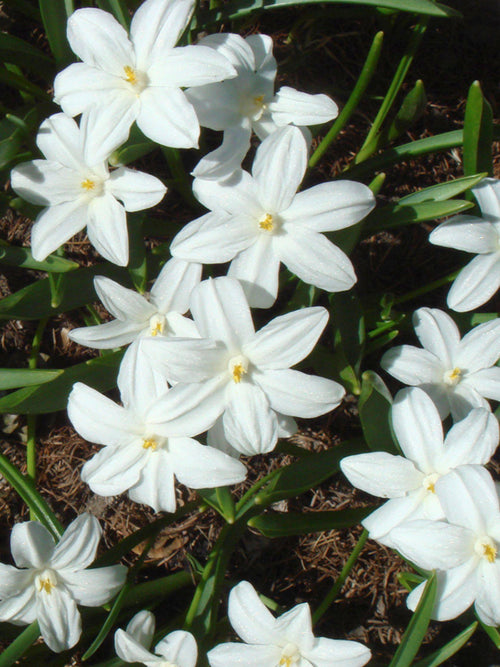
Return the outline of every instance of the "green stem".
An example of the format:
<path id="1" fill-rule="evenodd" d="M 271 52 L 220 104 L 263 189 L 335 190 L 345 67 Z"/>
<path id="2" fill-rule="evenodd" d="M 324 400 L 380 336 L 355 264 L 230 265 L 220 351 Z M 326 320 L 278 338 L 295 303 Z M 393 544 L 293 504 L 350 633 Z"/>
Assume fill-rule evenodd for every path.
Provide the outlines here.
<path id="1" fill-rule="evenodd" d="M 425 33 L 429 19 L 426 17 L 421 17 L 419 21 L 415 26 L 406 51 L 400 61 L 397 69 L 389 88 L 363 145 L 355 158 L 354 163 L 356 164 L 363 161 L 368 157 L 376 150 L 378 135 L 404 81 L 411 65 L 415 54 Z"/>
<path id="2" fill-rule="evenodd" d="M 309 167 L 311 168 L 315 166 L 344 127 L 354 112 L 375 72 L 381 52 L 384 34 L 381 30 L 375 36 L 360 75 L 349 98 L 341 112 L 327 134 L 316 149 L 309 161 Z"/>
<path id="3" fill-rule="evenodd" d="M 414 290 L 411 291 L 400 297 L 394 299 L 393 305 L 398 305 L 409 301 L 434 290 L 453 281 L 457 277 L 459 270 L 454 272 Z"/>
<path id="4" fill-rule="evenodd" d="M 25 652 L 29 649 L 39 636 L 40 632 L 38 622 L 34 621 L 19 634 L 16 638 L 0 655 L 0 667 L 9 667 L 14 664 L 17 660 L 23 656 Z"/>
<path id="5" fill-rule="evenodd" d="M 360 554 L 368 538 L 368 531 L 364 529 L 355 547 L 337 579 L 323 601 L 313 614 L 313 624 L 316 624 L 321 618 L 336 598 L 343 586 L 348 576 Z"/>
<path id="6" fill-rule="evenodd" d="M 28 431 L 26 449 L 27 469 L 27 474 L 35 483 L 36 479 L 36 415 L 28 415 L 27 420 L 27 427 Z M 33 340 L 31 351 L 28 361 L 29 369 L 34 370 L 37 368 L 38 358 L 44 331 L 49 318 L 44 318 L 39 321 Z M 30 506 L 30 519 L 35 520 L 36 518 Z"/>
<path id="7" fill-rule="evenodd" d="M 480 620 L 480 624 L 482 628 L 485 632 L 490 638 L 496 647 L 496 648 L 500 650 L 500 634 L 497 628 L 492 626 L 488 626 Z"/>

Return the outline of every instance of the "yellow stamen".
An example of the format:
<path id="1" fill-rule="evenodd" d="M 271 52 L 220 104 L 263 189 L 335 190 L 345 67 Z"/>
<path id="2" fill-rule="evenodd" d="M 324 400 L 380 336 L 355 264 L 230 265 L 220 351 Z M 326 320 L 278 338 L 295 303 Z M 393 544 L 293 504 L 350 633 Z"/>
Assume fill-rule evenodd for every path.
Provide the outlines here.
<path id="1" fill-rule="evenodd" d="M 266 214 L 264 218 L 259 222 L 259 227 L 262 229 L 266 231 L 272 231 L 274 227 L 273 218 L 274 217 L 270 214 Z"/>
<path id="2" fill-rule="evenodd" d="M 85 180 L 81 182 L 81 187 L 86 190 L 89 191 L 94 189 L 95 187 L 95 182 L 89 179 L 85 179 Z"/>
<path id="3" fill-rule="evenodd" d="M 154 439 L 156 438 L 147 438 L 143 439 L 143 445 L 142 445 L 144 449 L 150 449 L 155 452 L 158 446 L 158 442 Z"/>
<path id="4" fill-rule="evenodd" d="M 431 482 L 426 486 L 427 490 L 433 493 L 435 493 L 435 484 L 432 482 Z"/>
<path id="5" fill-rule="evenodd" d="M 235 364 L 232 371 L 233 379 L 235 383 L 240 383 L 243 375 L 247 373 L 247 371 L 242 364 L 238 363 L 239 364 Z"/>
<path id="6" fill-rule="evenodd" d="M 137 76 L 135 71 L 132 67 L 128 66 L 124 66 L 125 76 L 126 80 L 134 86 L 137 82 Z"/>
<path id="7" fill-rule="evenodd" d="M 263 104 L 264 99 L 264 95 L 260 95 L 253 98 L 254 104 L 258 106 L 262 106 Z"/>
<path id="8" fill-rule="evenodd" d="M 163 327 L 161 322 L 157 322 L 154 327 L 151 331 L 151 336 L 156 336 L 159 334 L 161 335 L 163 332 Z"/>
<path id="9" fill-rule="evenodd" d="M 484 544 L 483 547 L 484 555 L 488 562 L 493 563 L 495 560 L 497 556 L 497 548 L 490 544 Z"/>
<path id="10" fill-rule="evenodd" d="M 456 367 L 456 369 L 455 367 L 450 375 L 450 379 L 452 382 L 456 382 L 460 379 L 462 375 L 462 371 L 460 368 Z"/>
<path id="11" fill-rule="evenodd" d="M 39 591 L 46 590 L 44 591 L 50 594 L 52 589 L 55 585 L 50 581 L 49 577 L 42 579 L 39 580 Z"/>
<path id="12" fill-rule="evenodd" d="M 288 657 L 282 657 L 280 661 L 279 665 L 285 667 L 291 667 L 292 663 L 292 658 Z"/>

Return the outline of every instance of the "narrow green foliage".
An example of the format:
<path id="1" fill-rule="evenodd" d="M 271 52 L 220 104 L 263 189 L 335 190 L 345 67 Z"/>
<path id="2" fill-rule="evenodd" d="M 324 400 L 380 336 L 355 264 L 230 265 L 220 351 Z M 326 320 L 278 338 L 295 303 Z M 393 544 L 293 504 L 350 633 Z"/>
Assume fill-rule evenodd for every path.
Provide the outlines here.
<path id="1" fill-rule="evenodd" d="M 406 131 L 420 119 L 424 112 L 427 102 L 424 85 L 421 80 L 417 80 L 414 86 L 405 97 L 399 110 L 387 131 L 387 142 L 393 141 Z"/>
<path id="2" fill-rule="evenodd" d="M 64 371 L 60 370 L 40 370 L 22 369 L 0 368 L 0 390 L 7 390 L 36 385 L 39 386 L 55 379 Z"/>
<path id="3" fill-rule="evenodd" d="M 377 373 L 370 371 L 365 371 L 362 376 L 361 392 L 358 404 L 358 409 L 364 436 L 368 447 L 374 451 L 386 451 L 394 454 L 398 453 L 393 437 L 390 422 L 390 416 L 392 404 L 392 398 L 385 385 Z"/>
<path id="4" fill-rule="evenodd" d="M 403 226 L 441 218 L 464 212 L 474 206 L 471 202 L 464 200 L 451 200 L 447 201 L 426 201 L 415 204 L 401 203 L 393 204 L 375 209 L 367 219 L 364 229 L 367 235 L 371 235 L 376 231 L 396 228 Z"/>
<path id="5" fill-rule="evenodd" d="M 0 64 L 0 82 L 18 91 L 22 97 L 27 102 L 26 96 L 32 96 L 37 99 L 46 102 L 51 101 L 51 97 L 41 88 L 27 79 L 21 72 L 21 71 L 14 68 L 17 66 L 10 66 L 7 64 Z"/>
<path id="6" fill-rule="evenodd" d="M 498 629 L 492 626 L 488 626 L 480 620 L 481 627 L 484 630 L 498 650 L 500 650 L 500 633 Z"/>
<path id="7" fill-rule="evenodd" d="M 52 52 L 58 67 L 61 68 L 70 63 L 75 58 L 69 46 L 66 35 L 66 27 L 67 19 L 74 9 L 73 4 L 71 0 L 39 0 L 40 11 L 46 35 Z"/>
<path id="8" fill-rule="evenodd" d="M 426 585 L 424 591 L 417 607 L 409 623 L 398 648 L 389 666 L 390 667 L 409 667 L 416 655 L 426 634 L 430 620 L 436 597 L 437 589 L 437 581 L 435 572 L 433 572 Z"/>
<path id="9" fill-rule="evenodd" d="M 446 201 L 476 186 L 487 174 L 485 171 L 484 173 L 476 174 L 448 181 L 447 182 L 431 186 L 405 196 L 399 200 L 399 205 L 416 204 L 427 201 Z"/>
<path id="10" fill-rule="evenodd" d="M 482 92 L 480 82 L 476 81 L 470 86 L 466 107 L 464 123 L 463 154 L 463 162 L 464 172 L 466 176 L 482 172 L 486 172 L 493 176 L 492 152 L 493 132 L 493 116 L 491 107 Z"/>
<path id="11" fill-rule="evenodd" d="M 219 487 L 217 488 L 198 489 L 197 492 L 204 501 L 214 509 L 229 523 L 234 523 L 235 517 L 235 508 L 233 499 L 229 487 Z"/>
<path id="12" fill-rule="evenodd" d="M 146 291 L 148 278 L 148 270 L 146 256 L 146 250 L 144 242 L 143 229 L 143 224 L 145 216 L 142 212 L 128 215 L 129 243 L 130 247 L 128 269 L 134 286 L 138 292 L 142 294 Z"/>
<path id="13" fill-rule="evenodd" d="M 55 64 L 53 59 L 29 43 L 15 36 L 2 32 L 0 35 L 0 60 L 5 63 L 11 63 L 35 72 L 41 73 L 46 76 L 50 70 L 55 68 Z"/>
<path id="14" fill-rule="evenodd" d="M 99 648 L 108 635 L 116 621 L 125 601 L 127 595 L 129 591 L 131 584 L 127 581 L 114 601 L 112 606 L 100 630 L 90 646 L 85 652 L 82 657 L 82 661 L 85 661 L 91 657 Z"/>
<path id="15" fill-rule="evenodd" d="M 26 652 L 38 638 L 40 634 L 38 623 L 38 621 L 35 621 L 27 626 L 16 638 L 0 655 L 0 667 L 10 667 L 16 663 Z"/>
<path id="16" fill-rule="evenodd" d="M 3 264 L 20 267 L 28 269 L 58 273 L 63 273 L 77 269 L 80 266 L 75 262 L 56 255 L 50 255 L 44 260 L 39 262 L 33 259 L 30 249 L 10 245 L 6 242 L 0 240 L 0 265 Z"/>
<path id="17" fill-rule="evenodd" d="M 247 524 L 269 538 L 275 538 L 319 532 L 353 527 L 359 524 L 376 507 L 370 506 L 363 508 L 309 512 L 305 513 L 291 512 L 282 513 L 274 512 L 268 512 L 250 519 Z"/>
<path id="18" fill-rule="evenodd" d="M 461 649 L 469 640 L 479 625 L 477 621 L 469 625 L 469 626 L 441 648 L 422 660 L 414 663 L 414 667 L 437 667 L 445 662 Z"/>

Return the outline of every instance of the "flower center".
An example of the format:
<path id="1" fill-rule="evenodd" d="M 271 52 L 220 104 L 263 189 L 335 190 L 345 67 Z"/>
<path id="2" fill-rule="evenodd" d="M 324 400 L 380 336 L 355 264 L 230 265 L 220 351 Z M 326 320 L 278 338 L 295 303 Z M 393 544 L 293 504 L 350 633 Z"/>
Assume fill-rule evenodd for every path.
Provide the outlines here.
<path id="1" fill-rule="evenodd" d="M 475 550 L 478 555 L 486 559 L 490 563 L 494 563 L 497 557 L 498 549 L 496 544 L 490 537 L 486 536 L 477 540 L 475 546 Z"/>
<path id="2" fill-rule="evenodd" d="M 275 224 L 274 220 L 272 215 L 268 213 L 259 221 L 259 228 L 263 230 L 268 232 L 272 232 L 274 230 Z"/>
<path id="3" fill-rule="evenodd" d="M 40 574 L 36 577 L 35 582 L 36 589 L 39 593 L 44 592 L 50 594 L 53 588 L 57 586 L 57 578 L 55 573 L 51 570 L 47 569 Z"/>
<path id="4" fill-rule="evenodd" d="M 437 481 L 439 478 L 439 474 L 437 473 L 429 473 L 424 479 L 422 483 L 422 484 L 426 490 L 432 493 L 435 493 L 435 485 Z"/>
<path id="5" fill-rule="evenodd" d="M 241 101 L 240 107 L 242 115 L 256 121 L 260 119 L 267 107 L 267 105 L 264 101 L 265 97 L 264 94 L 252 95 L 247 93 Z"/>
<path id="6" fill-rule="evenodd" d="M 292 643 L 287 643 L 283 649 L 281 657 L 279 664 L 280 667 L 292 667 L 297 663 L 298 663 L 301 657 L 300 652 L 297 646 Z"/>
<path id="7" fill-rule="evenodd" d="M 238 384 L 240 383 L 244 375 L 248 374 L 248 359 L 242 355 L 237 355 L 239 356 L 234 357 L 229 361 L 228 368 L 234 382 Z"/>
<path id="8" fill-rule="evenodd" d="M 157 313 L 151 317 L 149 321 L 149 334 L 154 337 L 158 335 L 163 335 L 165 331 L 166 327 L 166 319 L 164 315 L 159 313 Z"/>
<path id="9" fill-rule="evenodd" d="M 138 95 L 147 87 L 148 83 L 147 77 L 144 73 L 137 70 L 130 66 L 124 66 L 125 80 L 130 86 L 134 92 Z"/>
<path id="10" fill-rule="evenodd" d="M 463 373 L 462 369 L 456 367 L 451 370 L 446 372 L 443 379 L 444 383 L 452 387 L 456 386 L 460 381 L 462 379 Z"/>
<path id="11" fill-rule="evenodd" d="M 167 438 L 154 435 L 149 436 L 145 436 L 142 440 L 142 445 L 143 449 L 148 450 L 155 452 L 159 449 L 164 448 L 167 444 Z"/>
<path id="12" fill-rule="evenodd" d="M 103 191 L 103 184 L 102 179 L 98 178 L 93 175 L 89 175 L 81 181 L 80 186 L 84 193 L 88 195 L 92 198 L 101 195 Z"/>

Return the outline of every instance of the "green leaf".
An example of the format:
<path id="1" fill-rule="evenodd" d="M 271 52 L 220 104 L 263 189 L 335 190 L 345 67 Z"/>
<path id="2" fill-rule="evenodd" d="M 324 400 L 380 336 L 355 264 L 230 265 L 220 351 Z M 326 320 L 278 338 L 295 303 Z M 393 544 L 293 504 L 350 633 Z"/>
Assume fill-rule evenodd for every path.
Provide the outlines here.
<path id="1" fill-rule="evenodd" d="M 361 392 L 358 404 L 358 409 L 364 436 L 368 447 L 374 451 L 386 451 L 394 454 L 399 453 L 394 441 L 390 424 L 390 418 L 392 403 L 392 398 L 386 386 L 378 374 L 372 371 L 365 371 L 362 376 Z"/>
<path id="2" fill-rule="evenodd" d="M 126 145 L 116 151 L 110 156 L 109 161 L 112 166 L 117 166 L 129 164 L 129 163 L 141 158 L 155 150 L 158 146 L 153 142 L 143 141 L 145 142 L 135 143 L 130 145 Z"/>
<path id="3" fill-rule="evenodd" d="M 122 0 L 98 0 L 97 3 L 100 8 L 114 15 L 115 18 L 121 23 L 124 28 L 128 31 L 130 22 L 130 15 L 126 3 Z"/>
<path id="4" fill-rule="evenodd" d="M 0 35 L 0 61 L 15 64 L 47 75 L 55 66 L 53 59 L 48 56 L 37 48 L 25 41 L 15 36 L 2 32 Z"/>
<path id="5" fill-rule="evenodd" d="M 63 528 L 46 502 L 36 489 L 32 479 L 27 476 L 22 474 L 3 454 L 0 454 L 0 472 L 21 497 L 36 517 L 52 534 L 57 540 L 64 533 Z"/>
<path id="6" fill-rule="evenodd" d="M 403 204 L 399 203 L 379 208 L 372 212 L 366 220 L 366 224 L 364 230 L 367 235 L 371 235 L 374 231 L 390 229 L 406 225 L 437 219 L 466 211 L 475 205 L 465 200 L 450 200 L 448 201 L 426 201 L 415 204 Z"/>
<path id="7" fill-rule="evenodd" d="M 0 655 L 0 667 L 10 667 L 16 663 L 40 636 L 40 631 L 38 621 L 35 621 L 27 626 L 16 638 Z"/>
<path id="8" fill-rule="evenodd" d="M 482 173 L 451 180 L 444 183 L 437 184 L 410 194 L 404 197 L 399 200 L 399 205 L 416 204 L 427 201 L 445 201 L 464 192 L 477 185 L 488 173 Z"/>
<path id="9" fill-rule="evenodd" d="M 392 660 L 388 667 L 409 667 L 417 653 L 425 636 L 431 618 L 437 591 L 437 581 L 435 572 L 434 571 L 426 584 L 422 596 L 416 609 L 409 623 L 398 648 Z"/>
<path id="10" fill-rule="evenodd" d="M 351 527 L 359 524 L 376 507 L 372 507 L 338 510 L 301 513 L 267 513 L 252 518 L 248 521 L 248 525 L 258 530 L 267 537 L 273 538 L 312 533 Z"/>
<path id="11" fill-rule="evenodd" d="M 134 286 L 140 294 L 144 294 L 147 286 L 147 268 L 146 251 L 143 232 L 143 223 L 146 215 L 142 213 L 129 214 L 128 222 L 130 250 L 128 268 Z"/>
<path id="12" fill-rule="evenodd" d="M 88 268 L 82 268 L 61 275 L 61 285 L 62 297 L 58 307 L 53 307 L 51 303 L 52 297 L 49 278 L 40 280 L 0 300 L 0 319 L 36 320 L 80 307 L 98 299 L 93 286 L 93 280 L 96 275 L 103 275 L 118 281 L 125 286 L 130 286 L 130 279 L 127 270 L 109 263 L 105 263 Z"/>
<path id="13" fill-rule="evenodd" d="M 198 489 L 197 492 L 204 501 L 214 509 L 229 523 L 233 523 L 235 516 L 235 508 L 233 499 L 230 491 L 228 487 L 220 487 L 214 488 Z"/>
<path id="14" fill-rule="evenodd" d="M 470 87 L 465 112 L 463 146 L 463 160 L 464 172 L 466 176 L 483 172 L 493 175 L 492 153 L 493 131 L 493 116 L 491 107 L 483 95 L 479 82 L 475 81 Z"/>
<path id="15" fill-rule="evenodd" d="M 58 377 L 48 383 L 41 385 L 20 389 L 0 398 L 0 413 L 27 414 L 42 414 L 65 409 L 67 404 L 68 397 L 75 382 L 82 382 L 100 391 L 106 391 L 116 386 L 116 378 L 123 351 L 119 350 L 105 355 L 70 367 L 59 372 Z"/>
<path id="16" fill-rule="evenodd" d="M 112 607 L 96 637 L 88 649 L 86 650 L 81 659 L 84 661 L 91 657 L 99 648 L 111 630 L 122 608 L 131 585 L 128 581 L 127 581 L 114 601 Z"/>
<path id="17" fill-rule="evenodd" d="M 75 57 L 72 52 L 66 37 L 66 29 L 67 19 L 74 9 L 71 0 L 39 0 L 40 11 L 46 35 L 52 52 L 59 68 L 69 64 Z"/>
<path id="18" fill-rule="evenodd" d="M 13 88 L 21 93 L 25 93 L 45 102 L 47 101 L 51 101 L 51 97 L 41 88 L 27 79 L 20 71 L 10 71 L 6 65 L 2 64 L 0 67 L 0 83 L 4 83 L 8 86 Z"/>
<path id="19" fill-rule="evenodd" d="M 387 141 L 390 142 L 394 140 L 409 129 L 412 125 L 418 121 L 423 114 L 427 103 L 427 98 L 425 92 L 424 85 L 421 80 L 417 80 L 416 84 L 405 97 L 401 106 L 390 126 L 387 131 Z"/>
<path id="20" fill-rule="evenodd" d="M 55 273 L 62 273 L 75 270 L 79 268 L 78 263 L 72 261 L 56 255 L 49 255 L 44 261 L 38 261 L 34 260 L 31 252 L 29 249 L 16 246 L 12 246 L 5 242 L 0 240 L 0 264 L 5 264 L 30 269 Z"/>
<path id="21" fill-rule="evenodd" d="M 500 633 L 498 629 L 492 626 L 487 626 L 484 622 L 480 621 L 481 626 L 486 633 L 492 641 L 498 650 L 500 650 Z"/>
<path id="22" fill-rule="evenodd" d="M 54 380 L 64 371 L 60 370 L 41 370 L 0 368 L 0 390 L 6 390 L 35 385 L 39 385 Z"/>
<path id="23" fill-rule="evenodd" d="M 357 294 L 352 290 L 346 292 L 341 292 L 330 295 L 329 299 L 333 316 L 333 325 L 335 333 L 335 345 L 341 345 L 346 359 L 358 375 L 362 358 L 365 341 L 365 335 L 364 312 Z"/>
<path id="24" fill-rule="evenodd" d="M 466 644 L 474 633 L 478 625 L 477 621 L 471 624 L 454 638 L 438 650 L 434 652 L 430 655 L 414 664 L 414 667 L 437 667 L 453 656 L 456 653 Z"/>

